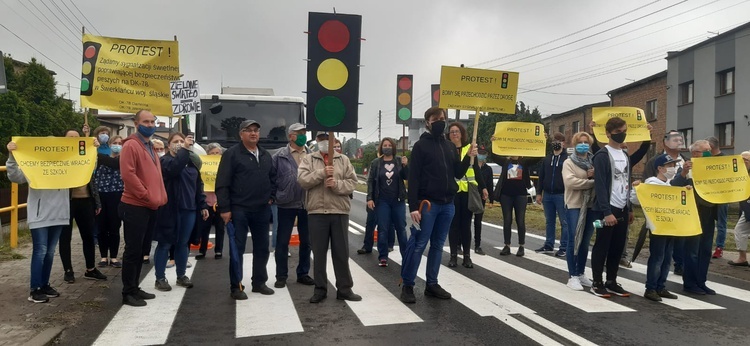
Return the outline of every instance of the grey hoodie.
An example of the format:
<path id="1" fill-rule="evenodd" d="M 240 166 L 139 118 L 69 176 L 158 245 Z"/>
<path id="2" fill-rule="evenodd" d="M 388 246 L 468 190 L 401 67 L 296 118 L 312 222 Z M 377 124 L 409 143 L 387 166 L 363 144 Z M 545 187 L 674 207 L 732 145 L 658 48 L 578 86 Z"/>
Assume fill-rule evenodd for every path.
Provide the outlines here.
<path id="1" fill-rule="evenodd" d="M 30 229 L 35 229 L 53 226 L 68 225 L 70 216 L 70 200 L 69 189 L 36 189 L 29 187 L 29 191 L 27 201 L 27 222 Z M 7 175 L 10 181 L 15 183 L 22 184 L 28 182 L 25 176 L 19 167 L 11 151 L 6 163 L 7 169 Z"/>

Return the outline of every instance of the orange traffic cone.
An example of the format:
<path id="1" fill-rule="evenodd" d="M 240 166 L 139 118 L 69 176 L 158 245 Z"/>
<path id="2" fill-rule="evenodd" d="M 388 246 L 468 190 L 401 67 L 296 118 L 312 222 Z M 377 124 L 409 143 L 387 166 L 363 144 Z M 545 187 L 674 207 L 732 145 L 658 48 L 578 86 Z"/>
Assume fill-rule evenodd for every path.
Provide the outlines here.
<path id="1" fill-rule="evenodd" d="M 289 245 L 292 246 L 299 246 L 300 244 L 299 235 L 297 231 L 297 227 L 296 226 L 293 228 L 293 232 L 290 239 Z"/>
<path id="2" fill-rule="evenodd" d="M 200 243 L 196 245 L 190 244 L 190 250 L 199 250 L 201 245 Z M 213 249 L 214 245 L 213 242 L 208 241 L 207 249 Z"/>
<path id="3" fill-rule="evenodd" d="M 377 242 L 378 238 L 378 231 L 376 228 L 373 233 L 373 241 L 376 242 Z"/>

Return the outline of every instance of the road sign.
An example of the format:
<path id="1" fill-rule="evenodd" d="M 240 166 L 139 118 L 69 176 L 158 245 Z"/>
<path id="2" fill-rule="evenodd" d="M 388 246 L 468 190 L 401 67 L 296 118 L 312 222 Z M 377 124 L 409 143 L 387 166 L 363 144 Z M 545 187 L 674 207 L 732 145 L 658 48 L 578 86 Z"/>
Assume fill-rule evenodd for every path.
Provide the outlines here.
<path id="1" fill-rule="evenodd" d="M 441 108 L 465 110 L 474 110 L 478 109 L 489 112 L 509 114 L 515 114 L 519 74 L 514 72 L 442 66 L 441 73 L 439 104 Z"/>

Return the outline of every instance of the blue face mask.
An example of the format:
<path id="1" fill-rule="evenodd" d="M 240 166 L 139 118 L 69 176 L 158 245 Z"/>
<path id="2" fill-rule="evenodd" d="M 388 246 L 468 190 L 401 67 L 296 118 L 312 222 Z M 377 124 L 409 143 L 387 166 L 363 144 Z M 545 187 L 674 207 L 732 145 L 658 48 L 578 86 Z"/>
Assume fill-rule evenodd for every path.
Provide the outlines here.
<path id="1" fill-rule="evenodd" d="M 120 152 L 122 149 L 122 145 L 116 144 L 115 144 L 111 146 L 111 151 L 114 153 L 120 153 Z"/>
<path id="2" fill-rule="evenodd" d="M 154 127 L 149 127 L 139 124 L 138 127 L 138 131 L 142 136 L 147 137 L 147 138 L 152 136 L 155 132 L 156 128 Z"/>
<path id="3" fill-rule="evenodd" d="M 487 157 L 487 155 L 479 155 L 477 156 L 479 161 L 486 161 Z"/>
<path id="4" fill-rule="evenodd" d="M 589 144 L 585 143 L 578 143 L 575 148 L 577 153 L 582 154 L 586 153 L 588 152 L 590 148 Z"/>

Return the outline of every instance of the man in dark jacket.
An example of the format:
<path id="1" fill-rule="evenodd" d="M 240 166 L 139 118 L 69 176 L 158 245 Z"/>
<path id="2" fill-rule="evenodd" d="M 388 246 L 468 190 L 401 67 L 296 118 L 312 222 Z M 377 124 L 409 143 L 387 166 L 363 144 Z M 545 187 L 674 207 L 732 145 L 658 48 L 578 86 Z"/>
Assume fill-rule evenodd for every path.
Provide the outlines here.
<path id="1" fill-rule="evenodd" d="M 305 125 L 296 122 L 288 127 L 288 145 L 277 152 L 272 157 L 273 165 L 277 174 L 277 181 L 276 204 L 278 208 L 278 224 L 275 255 L 276 267 L 276 281 L 273 287 L 280 288 L 285 287 L 288 274 L 288 259 L 289 243 L 296 218 L 299 240 L 299 262 L 296 270 L 297 282 L 306 285 L 314 285 L 314 280 L 309 276 L 311 248 L 308 227 L 308 217 L 307 212 L 304 208 L 305 191 L 297 181 L 298 166 L 302 159 L 311 152 L 306 147 L 307 138 Z"/>
<path id="2" fill-rule="evenodd" d="M 683 291 L 698 295 L 716 295 L 715 291 L 706 286 L 708 268 L 710 263 L 714 232 L 718 210 L 716 205 L 705 200 L 695 191 L 696 202 L 701 226 L 702 234 L 685 238 L 683 253 L 684 257 Z M 687 160 L 670 183 L 674 186 L 693 186 L 692 171 L 692 162 Z M 711 157 L 711 150 L 708 140 L 698 140 L 690 146 L 691 158 Z"/>
<path id="3" fill-rule="evenodd" d="M 241 142 L 228 149 L 222 156 L 218 169 L 215 187 L 219 212 L 226 225 L 232 221 L 236 231 L 236 242 L 238 265 L 230 261 L 231 298 L 239 300 L 248 299 L 242 286 L 243 258 L 249 229 L 253 239 L 253 248 L 252 291 L 266 295 L 275 293 L 265 284 L 268 279 L 266 266 L 269 258 L 269 236 L 268 221 L 271 217 L 270 205 L 275 200 L 276 190 L 276 172 L 269 152 L 258 146 L 259 138 L 260 124 L 253 120 L 245 120 L 240 125 L 240 134 Z"/>
<path id="4" fill-rule="evenodd" d="M 567 219 L 565 216 L 564 187 L 562 179 L 562 167 L 563 163 L 567 158 L 567 153 L 564 149 L 565 137 L 562 133 L 557 132 L 553 134 L 552 143 L 552 148 L 553 152 L 545 158 L 539 171 L 539 185 L 541 188 L 536 197 L 537 203 L 542 205 L 544 210 L 546 222 L 546 239 L 544 245 L 535 252 L 550 253 L 554 252 L 554 248 L 556 232 L 556 217 L 559 218 L 561 226 L 561 237 L 560 241 L 561 245 L 555 256 L 558 257 L 565 257 L 565 250 L 567 247 L 567 236 L 568 228 Z"/>
<path id="5" fill-rule="evenodd" d="M 455 145 L 445 139 L 446 117 L 445 110 L 437 107 L 432 107 L 425 112 L 425 118 L 429 132 L 423 134 L 413 147 L 408 182 L 409 189 L 408 193 L 409 207 L 413 223 L 420 225 L 421 230 L 415 234 L 415 246 L 413 252 L 406 255 L 402 264 L 402 276 L 403 282 L 401 300 L 406 303 L 416 303 L 413 290 L 418 269 L 428 242 L 430 243 L 430 250 L 428 254 L 425 295 L 449 300 L 452 296 L 438 284 L 437 278 L 444 245 L 455 210 L 453 199 L 458 189 L 456 181 L 465 175 L 470 165 L 470 157 L 477 156 L 477 148 L 473 145 L 465 159 L 460 161 Z M 420 202 L 427 200 L 430 207 L 421 208 Z"/>
<path id="6" fill-rule="evenodd" d="M 488 192 L 487 198 L 483 198 L 482 203 L 484 208 L 488 199 L 491 204 L 494 190 L 494 173 L 491 167 L 487 165 L 487 152 L 483 147 L 478 153 L 477 159 L 479 163 L 480 173 L 485 187 Z M 474 214 L 474 229 L 475 253 L 479 255 L 486 255 L 486 254 L 481 247 L 481 238 L 483 214 L 484 213 Z"/>

